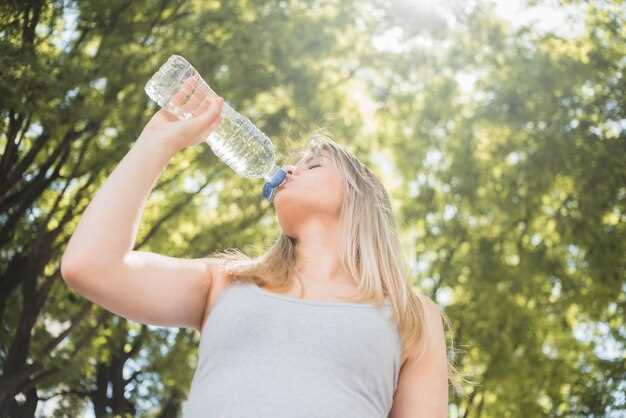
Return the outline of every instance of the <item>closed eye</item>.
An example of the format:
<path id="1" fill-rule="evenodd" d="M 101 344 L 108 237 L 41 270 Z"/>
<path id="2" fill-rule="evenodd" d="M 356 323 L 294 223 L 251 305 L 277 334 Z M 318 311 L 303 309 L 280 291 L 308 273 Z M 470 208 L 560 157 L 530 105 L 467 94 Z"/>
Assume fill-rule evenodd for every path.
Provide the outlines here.
<path id="1" fill-rule="evenodd" d="M 321 167 L 321 165 L 317 164 L 319 165 L 314 165 L 307 168 L 311 169 L 317 167 Z"/>

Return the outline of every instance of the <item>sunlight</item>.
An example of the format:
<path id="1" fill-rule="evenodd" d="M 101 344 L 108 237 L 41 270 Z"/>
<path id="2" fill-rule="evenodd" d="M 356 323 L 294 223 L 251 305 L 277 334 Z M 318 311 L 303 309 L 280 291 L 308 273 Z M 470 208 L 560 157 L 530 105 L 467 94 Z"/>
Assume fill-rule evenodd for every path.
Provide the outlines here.
<path id="1" fill-rule="evenodd" d="M 588 6 L 584 4 L 576 5 L 562 5 L 557 3 L 532 6 L 528 6 L 527 1 L 523 0 L 501 0 L 495 2 L 495 13 L 509 22 L 514 29 L 527 25 L 533 26 L 538 32 L 547 33 L 553 33 L 565 37 L 573 38 L 580 34 L 581 30 L 585 27 L 581 17 L 584 16 L 584 9 Z"/>
<path id="2" fill-rule="evenodd" d="M 560 36 L 571 38 L 578 36 L 584 28 L 583 16 L 587 5 L 562 5 L 557 3 L 529 6 L 527 0 L 493 0 L 493 12 L 509 23 L 512 30 L 516 30 L 522 26 L 531 25 L 537 32 L 546 33 L 553 33 Z M 422 22 L 433 24 L 447 17 L 454 1 L 414 0 L 393 0 L 391 7 L 394 15 L 399 17 L 418 16 Z M 410 45 L 403 44 L 403 31 L 401 27 L 395 27 L 372 37 L 372 44 L 377 50 L 395 53 L 401 53 L 406 51 Z"/>
<path id="3" fill-rule="evenodd" d="M 401 41 L 402 39 L 402 29 L 398 26 L 387 31 L 380 35 L 373 36 L 372 43 L 375 48 L 380 51 L 385 51 L 389 52 L 398 53 L 403 52 L 405 48 L 403 46 Z"/>

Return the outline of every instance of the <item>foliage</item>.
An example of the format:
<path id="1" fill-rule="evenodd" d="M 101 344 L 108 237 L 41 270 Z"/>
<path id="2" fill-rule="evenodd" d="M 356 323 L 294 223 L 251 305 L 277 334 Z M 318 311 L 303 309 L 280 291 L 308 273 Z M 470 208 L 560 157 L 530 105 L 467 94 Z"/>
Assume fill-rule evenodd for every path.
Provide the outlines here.
<path id="1" fill-rule="evenodd" d="M 626 54 L 625 9 L 622 1 L 584 2 L 563 0 L 558 8 L 575 7 L 584 29 L 571 38 L 525 25 L 516 30 L 492 12 L 491 2 L 441 2 L 442 8 L 412 8 L 411 2 L 292 0 L 277 2 L 243 1 L 28 1 L 0 4 L 0 365 L 0 416 L 80 416 L 89 408 L 98 416 L 177 416 L 196 362 L 198 337 L 192 330 L 153 327 L 117 317 L 68 290 L 59 274 L 60 256 L 83 210 L 156 109 L 143 90 L 146 80 L 174 52 L 186 56 L 216 91 L 270 136 L 282 156 L 313 129 L 327 126 L 338 142 L 345 143 L 375 170 L 389 187 L 415 274 L 408 280 L 431 294 L 455 324 L 456 363 L 479 381 L 464 397 L 451 399 L 451 417 L 523 417 L 618 416 L 625 411 L 625 232 L 626 168 L 624 58 Z M 237 247 L 255 254 L 271 242 L 278 227 L 269 205 L 261 202 L 259 183 L 237 177 L 202 144 L 177 153 L 155 187 L 145 210 L 136 248 L 185 258 L 201 257 L 218 249 Z M 382 39 L 393 39 L 383 49 L 375 45 Z"/>

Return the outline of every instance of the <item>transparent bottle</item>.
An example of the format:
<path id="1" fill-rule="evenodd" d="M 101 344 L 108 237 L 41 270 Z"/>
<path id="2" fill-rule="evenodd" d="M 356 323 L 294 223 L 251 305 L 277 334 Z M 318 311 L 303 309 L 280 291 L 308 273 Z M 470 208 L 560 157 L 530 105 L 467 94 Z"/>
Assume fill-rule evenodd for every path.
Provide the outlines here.
<path id="1" fill-rule="evenodd" d="M 276 158 L 273 145 L 270 139 L 262 132 L 247 118 L 236 111 L 225 101 L 222 110 L 222 119 L 218 126 L 205 140 L 217 156 L 240 176 L 248 178 L 263 178 L 265 182 L 262 194 L 264 198 L 271 202 L 279 185 L 286 179 L 286 171 L 276 165 Z M 158 70 L 145 85 L 146 94 L 161 107 L 165 107 L 169 111 L 181 119 L 186 119 L 194 116 L 199 105 L 208 97 L 217 97 L 217 95 L 188 61 L 180 55 L 172 55 Z M 181 87 L 183 81 L 194 77 L 193 90 L 188 94 L 186 102 L 176 105 L 169 101 Z"/>

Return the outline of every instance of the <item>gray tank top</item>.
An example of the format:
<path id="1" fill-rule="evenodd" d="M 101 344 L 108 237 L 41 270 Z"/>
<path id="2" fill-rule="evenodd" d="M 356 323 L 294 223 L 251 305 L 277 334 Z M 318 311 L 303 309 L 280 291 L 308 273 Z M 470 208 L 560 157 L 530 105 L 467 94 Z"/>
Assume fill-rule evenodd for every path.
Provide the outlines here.
<path id="1" fill-rule="evenodd" d="M 401 358 L 401 342 L 392 314 L 389 299 L 381 309 L 370 304 L 304 300 L 267 291 L 252 283 L 236 282 L 225 288 L 216 301 L 201 331 L 198 360 L 188 396 L 183 403 L 183 418 L 386 418 L 390 412 L 397 384 Z"/>

